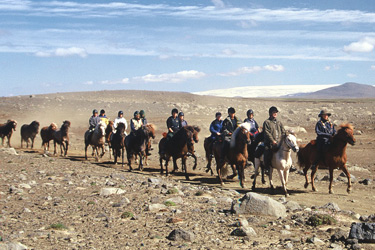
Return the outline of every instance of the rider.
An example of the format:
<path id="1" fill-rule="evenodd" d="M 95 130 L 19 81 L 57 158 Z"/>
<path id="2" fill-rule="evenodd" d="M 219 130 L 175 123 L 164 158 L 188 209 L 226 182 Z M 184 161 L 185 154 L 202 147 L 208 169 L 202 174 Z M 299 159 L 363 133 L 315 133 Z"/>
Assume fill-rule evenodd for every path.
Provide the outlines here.
<path id="1" fill-rule="evenodd" d="M 145 111 L 144 110 L 140 110 L 140 112 L 139 112 L 141 120 L 143 125 L 147 125 L 147 120 L 145 116 Z"/>
<path id="2" fill-rule="evenodd" d="M 254 119 L 254 113 L 252 109 L 249 109 L 247 112 L 247 117 L 244 121 L 245 124 L 245 122 L 250 123 L 250 134 L 252 141 L 254 140 L 256 136 L 259 132 L 259 127 L 257 123 Z"/>
<path id="3" fill-rule="evenodd" d="M 223 121 L 222 118 L 221 120 L 222 116 L 221 112 L 217 112 L 215 115 L 215 120 L 211 122 L 209 130 L 210 130 L 211 134 L 210 138 L 211 142 L 213 142 L 218 139 L 221 135 L 222 125 Z"/>
<path id="4" fill-rule="evenodd" d="M 269 110 L 269 118 L 263 122 L 264 140 L 265 149 L 264 154 L 264 162 L 265 168 L 266 170 L 270 170 L 273 152 L 277 150 L 278 149 L 277 147 L 279 142 L 282 137 L 286 133 L 284 127 L 281 122 L 277 119 L 278 110 L 275 106 L 271 106 Z"/>
<path id="5" fill-rule="evenodd" d="M 143 123 L 142 125 L 142 119 L 141 121 L 140 115 L 138 111 L 135 111 L 134 114 L 134 118 L 130 120 L 131 134 L 135 135 L 135 133 L 138 129 L 142 127 Z"/>
<path id="6" fill-rule="evenodd" d="M 101 120 L 98 116 L 98 112 L 95 108 L 92 113 L 94 114 L 90 117 L 89 122 L 89 130 L 88 141 L 90 141 L 93 133 L 97 125 L 99 124 Z"/>
<path id="7" fill-rule="evenodd" d="M 315 131 L 317 135 L 316 143 L 317 147 L 317 151 L 315 159 L 311 167 L 313 171 L 317 169 L 316 168 L 320 160 L 324 160 L 324 153 L 328 148 L 331 143 L 332 139 L 336 132 L 334 125 L 330 122 L 328 117 L 331 116 L 331 113 L 328 113 L 327 110 L 321 110 L 318 116 L 320 119 L 317 123 L 316 122 Z"/>
<path id="8" fill-rule="evenodd" d="M 118 113 L 118 117 L 114 120 L 114 126 L 113 124 L 114 129 L 113 133 L 116 133 L 116 129 L 118 125 L 118 123 L 124 123 L 125 125 L 125 131 L 127 128 L 127 122 L 125 118 L 123 116 L 123 111 L 119 111 Z M 124 132 L 125 134 L 126 136 L 126 131 Z"/>
<path id="9" fill-rule="evenodd" d="M 229 148 L 231 137 L 236 128 L 240 125 L 241 121 L 235 115 L 235 109 L 231 106 L 228 110 L 228 115 L 223 122 L 222 125 L 221 133 L 224 140 L 223 141 L 223 145 L 222 149 L 221 158 L 220 160 L 223 161 L 227 151 L 229 150 Z"/>
<path id="10" fill-rule="evenodd" d="M 179 112 L 178 116 L 179 122 L 180 129 L 181 128 L 187 126 L 188 126 L 188 124 L 186 120 L 184 120 L 184 114 L 183 112 Z"/>
<path id="11" fill-rule="evenodd" d="M 109 123 L 109 117 L 108 119 L 105 113 L 105 111 L 103 108 L 100 112 L 99 118 L 103 121 L 104 121 L 107 126 Z"/>
<path id="12" fill-rule="evenodd" d="M 172 115 L 166 120 L 168 130 L 167 139 L 168 140 L 173 137 L 173 136 L 180 128 L 179 120 L 177 116 L 178 115 L 178 111 L 175 107 L 171 112 Z"/>

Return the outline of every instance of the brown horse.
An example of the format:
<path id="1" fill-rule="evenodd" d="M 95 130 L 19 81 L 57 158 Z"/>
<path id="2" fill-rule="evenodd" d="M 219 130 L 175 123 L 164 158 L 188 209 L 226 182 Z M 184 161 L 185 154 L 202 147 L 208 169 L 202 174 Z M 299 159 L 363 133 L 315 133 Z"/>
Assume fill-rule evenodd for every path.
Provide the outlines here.
<path id="1" fill-rule="evenodd" d="M 0 124 L 0 136 L 2 140 L 2 147 L 4 144 L 4 137 L 7 137 L 8 146 L 11 147 L 11 145 L 10 140 L 14 130 L 15 132 L 16 130 L 17 122 L 14 120 L 8 120 L 7 123 L 3 124 Z"/>
<path id="2" fill-rule="evenodd" d="M 27 142 L 26 143 L 26 148 L 28 148 L 29 142 L 29 138 L 31 141 L 31 149 L 33 149 L 34 143 L 35 138 L 39 131 L 39 128 L 40 124 L 38 121 L 34 121 L 29 124 L 30 125 L 26 124 L 22 125 L 21 130 L 21 149 L 23 146 L 23 141 Z"/>
<path id="3" fill-rule="evenodd" d="M 56 144 L 58 144 L 60 145 L 60 147 L 61 156 L 66 156 L 68 151 L 69 141 L 68 131 L 70 127 L 71 124 L 70 121 L 65 120 L 60 128 L 61 129 L 53 132 L 54 148 L 54 155 L 57 155 Z M 64 150 L 64 155 L 63 153 Z"/>
<path id="4" fill-rule="evenodd" d="M 155 132 L 154 125 L 152 124 L 148 124 L 144 126 L 135 131 L 135 134 L 129 134 L 125 139 L 125 147 L 126 149 L 128 162 L 130 171 L 132 170 L 131 163 L 131 161 L 133 157 L 133 155 L 138 155 L 140 159 L 139 162 L 139 167 L 138 169 L 142 171 L 143 169 L 143 162 L 144 158 L 146 155 L 146 149 L 147 149 L 150 138 L 155 138 Z"/>
<path id="5" fill-rule="evenodd" d="M 348 171 L 346 164 L 347 160 L 347 156 L 346 152 L 347 144 L 354 145 L 355 143 L 355 139 L 353 135 L 353 126 L 350 124 L 342 124 L 336 135 L 333 136 L 332 143 L 329 148 L 324 154 L 324 160 L 318 163 L 317 168 L 312 170 L 311 176 L 311 180 L 312 190 L 317 192 L 317 190 L 314 184 L 314 180 L 316 172 L 319 166 L 322 168 L 328 168 L 329 170 L 330 176 L 329 193 L 333 193 L 332 187 L 333 177 L 333 169 L 341 169 L 346 175 L 348 179 L 348 183 L 347 192 L 350 193 L 351 189 L 351 183 L 350 174 Z M 304 173 L 306 181 L 304 187 L 307 188 L 309 184 L 307 173 L 312 164 L 315 159 L 316 153 L 316 146 L 314 141 L 313 141 L 304 146 L 303 145 L 297 155 L 298 157 L 298 162 L 301 168 L 303 168 Z"/>
<path id="6" fill-rule="evenodd" d="M 109 122 L 106 128 L 105 133 L 105 143 L 107 143 L 109 150 L 109 156 L 111 160 L 111 150 L 112 146 L 111 145 L 111 139 L 114 129 L 113 127 L 114 123 L 113 121 L 109 121 Z"/>
<path id="7" fill-rule="evenodd" d="M 55 123 L 51 123 L 50 126 L 43 127 L 40 132 L 40 133 L 42 140 L 42 146 L 44 149 L 45 154 L 47 151 L 48 153 L 49 147 L 49 141 L 52 140 L 53 140 L 53 136 L 54 132 L 58 129 L 57 125 Z"/>
<path id="8" fill-rule="evenodd" d="M 106 128 L 107 126 L 105 122 L 101 120 L 97 125 L 95 129 L 92 133 L 93 133 L 89 141 L 90 130 L 87 130 L 84 135 L 85 147 L 85 158 L 87 161 L 87 149 L 89 145 L 91 145 L 93 149 L 92 157 L 93 156 L 95 156 L 95 160 L 99 162 L 99 158 L 102 158 L 105 153 L 104 149 L 105 139 L 105 134 Z M 101 148 L 102 152 L 99 156 L 99 149 Z"/>
<path id="9" fill-rule="evenodd" d="M 190 179 L 187 172 L 186 161 L 189 154 L 195 159 L 195 163 L 193 169 L 195 169 L 197 165 L 196 157 L 194 153 L 194 142 L 199 142 L 198 133 L 200 132 L 200 128 L 196 126 L 185 126 L 180 129 L 173 137 L 168 140 L 165 136 L 160 140 L 159 145 L 159 158 L 161 170 L 162 175 L 164 171 L 163 166 L 163 160 L 165 160 L 166 176 L 169 174 L 168 169 L 168 162 L 172 156 L 174 169 L 171 173 L 173 173 L 178 170 L 177 163 L 177 159 L 182 158 L 182 168 L 185 172 L 185 176 L 186 180 Z"/>
<path id="10" fill-rule="evenodd" d="M 126 138 L 125 131 L 125 124 L 123 123 L 118 123 L 116 130 L 111 139 L 111 144 L 112 150 L 114 157 L 114 163 L 117 164 L 117 157 L 122 157 L 122 167 L 124 167 L 124 161 L 125 141 L 125 136 Z"/>
<path id="11" fill-rule="evenodd" d="M 210 170 L 211 172 L 211 176 L 213 175 L 213 171 L 211 167 L 211 164 L 213 156 L 213 146 L 215 142 L 216 141 L 211 141 L 214 140 L 209 137 L 206 137 L 204 141 L 204 144 L 205 154 L 207 162 L 206 168 L 206 172 L 207 174 Z"/>
<path id="12" fill-rule="evenodd" d="M 222 175 L 224 171 L 224 167 L 225 163 L 227 163 L 232 166 L 236 166 L 238 171 L 238 175 L 240 182 L 240 186 L 244 189 L 244 170 L 247 162 L 248 156 L 247 146 L 251 143 L 250 134 L 249 130 L 250 128 L 248 123 L 243 123 L 236 129 L 232 136 L 231 143 L 229 151 L 225 152 L 224 161 L 221 161 L 222 147 L 222 142 L 216 142 L 213 147 L 214 156 L 216 161 L 218 177 L 221 185 L 224 185 L 222 178 Z"/>

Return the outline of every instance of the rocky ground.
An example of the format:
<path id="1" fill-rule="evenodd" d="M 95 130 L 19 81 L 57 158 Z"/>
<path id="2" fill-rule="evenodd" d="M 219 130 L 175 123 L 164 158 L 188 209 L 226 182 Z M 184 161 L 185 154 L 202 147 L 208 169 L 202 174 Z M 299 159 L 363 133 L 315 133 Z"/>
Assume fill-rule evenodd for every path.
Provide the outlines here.
<path id="1" fill-rule="evenodd" d="M 30 249 L 237 249 L 374 249 L 375 245 L 348 240 L 348 236 L 352 222 L 372 221 L 375 207 L 374 177 L 375 169 L 374 146 L 375 100 L 340 100 L 327 102 L 314 100 L 274 100 L 218 98 L 192 95 L 185 93 L 125 91 L 105 91 L 88 93 L 71 93 L 0 98 L 0 122 L 15 118 L 18 122 L 18 128 L 11 140 L 15 150 L 4 148 L 0 150 L 0 249 L 26 246 Z M 303 188 L 304 178 L 298 169 L 291 174 L 289 184 L 290 196 L 286 200 L 279 188 L 272 194 L 268 188 L 268 182 L 264 185 L 259 182 L 256 193 L 281 203 L 287 211 L 275 216 L 233 212 L 231 205 L 250 191 L 252 166 L 246 170 L 246 189 L 239 188 L 238 180 L 228 181 L 224 187 L 218 185 L 216 178 L 204 172 L 205 164 L 203 149 L 203 138 L 209 135 L 208 127 L 217 111 L 225 112 L 229 106 L 235 107 L 239 116 L 243 119 L 248 108 L 254 109 L 257 121 L 261 124 L 266 118 L 268 108 L 273 105 L 280 109 L 280 118 L 284 124 L 299 131 L 298 137 L 303 144 L 314 138 L 313 129 L 320 109 L 327 108 L 333 113 L 332 119 L 335 123 L 350 122 L 355 125 L 357 144 L 348 148 L 348 164 L 350 173 L 354 176 L 352 193 L 346 194 L 347 179 L 335 171 L 335 194 L 328 194 L 327 170 L 320 170 L 317 179 L 318 193 Z M 157 126 L 157 137 L 152 145 L 155 149 L 144 172 L 129 172 L 118 165 L 114 165 L 106 154 L 99 164 L 92 159 L 84 161 L 83 133 L 87 128 L 88 119 L 93 108 L 99 109 L 104 108 L 113 120 L 118 110 L 123 110 L 128 121 L 135 110 L 145 109 L 148 120 Z M 198 158 L 198 171 L 192 171 L 191 181 L 187 182 L 182 174 L 167 177 L 159 175 L 157 144 L 165 127 L 165 121 L 174 106 L 183 111 L 189 124 L 201 126 L 200 141 L 196 147 Z M 70 131 L 71 147 L 66 158 L 44 155 L 40 147 L 41 141 L 38 134 L 35 149 L 20 149 L 19 128 L 37 119 L 43 127 L 53 122 L 61 124 L 64 119 L 73 122 Z M 280 184 L 277 174 L 274 178 L 276 186 Z M 320 226 L 318 218 L 324 218 Z"/>

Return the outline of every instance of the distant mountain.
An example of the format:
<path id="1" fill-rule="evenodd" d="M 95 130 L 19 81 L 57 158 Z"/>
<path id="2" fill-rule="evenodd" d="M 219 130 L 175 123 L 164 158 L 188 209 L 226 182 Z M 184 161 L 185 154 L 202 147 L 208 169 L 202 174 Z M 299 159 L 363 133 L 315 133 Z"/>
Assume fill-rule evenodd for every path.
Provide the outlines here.
<path id="1" fill-rule="evenodd" d="M 328 88 L 313 92 L 309 93 L 300 93 L 284 96 L 282 97 L 310 98 L 315 99 L 326 99 L 349 98 L 375 98 L 375 87 L 371 85 L 349 82 L 341 85 Z"/>

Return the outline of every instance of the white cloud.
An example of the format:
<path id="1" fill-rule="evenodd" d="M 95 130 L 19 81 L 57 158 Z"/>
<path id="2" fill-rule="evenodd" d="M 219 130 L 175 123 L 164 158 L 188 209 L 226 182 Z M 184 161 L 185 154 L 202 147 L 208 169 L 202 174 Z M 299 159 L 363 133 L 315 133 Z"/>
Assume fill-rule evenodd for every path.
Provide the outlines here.
<path id="1" fill-rule="evenodd" d="M 92 85 L 95 83 L 92 81 L 87 81 L 82 84 L 86 85 Z"/>
<path id="2" fill-rule="evenodd" d="M 350 73 L 346 75 L 350 78 L 355 78 L 358 76 L 355 74 Z"/>
<path id="3" fill-rule="evenodd" d="M 373 70 L 375 70 L 375 65 L 371 65 L 370 69 Z"/>
<path id="4" fill-rule="evenodd" d="M 221 0 L 211 0 L 211 1 L 214 5 L 216 8 L 224 8 L 225 6 L 224 2 Z"/>
<path id="5" fill-rule="evenodd" d="M 122 84 L 126 84 L 130 83 L 130 82 L 129 78 L 123 78 L 121 81 Z"/>
<path id="6" fill-rule="evenodd" d="M 87 56 L 87 53 L 85 49 L 75 47 L 72 47 L 68 48 L 59 48 L 52 52 L 39 51 L 34 54 L 38 57 L 52 57 L 54 56 L 59 57 L 78 56 L 79 56 L 83 58 Z"/>
<path id="7" fill-rule="evenodd" d="M 344 46 L 344 51 L 349 52 L 362 52 L 364 53 L 373 51 L 375 46 L 375 38 L 367 37 L 366 38 L 359 40 L 361 41 L 351 43 L 347 46 Z"/>
<path id="8" fill-rule="evenodd" d="M 222 52 L 223 54 L 229 56 L 237 54 L 235 53 L 237 52 L 231 49 L 224 49 Z"/>
<path id="9" fill-rule="evenodd" d="M 243 67 L 238 69 L 235 71 L 225 73 L 221 73 L 218 75 L 225 76 L 236 76 L 246 74 L 256 73 L 261 71 L 264 70 L 270 71 L 281 72 L 285 70 L 284 66 L 280 65 L 268 65 L 261 67 L 262 66 Z"/>
<path id="10" fill-rule="evenodd" d="M 326 66 L 324 67 L 324 71 L 337 70 L 339 69 L 339 66 L 337 65 L 334 65 L 330 66 Z"/>
<path id="11" fill-rule="evenodd" d="M 206 76 L 206 74 L 205 73 L 193 70 L 184 70 L 186 71 L 182 71 L 175 73 L 167 73 L 158 75 L 148 74 L 144 76 L 136 77 L 133 78 L 134 80 L 148 83 L 149 82 L 174 82 L 172 83 L 187 81 L 185 80 L 192 79 L 197 79 Z"/>

